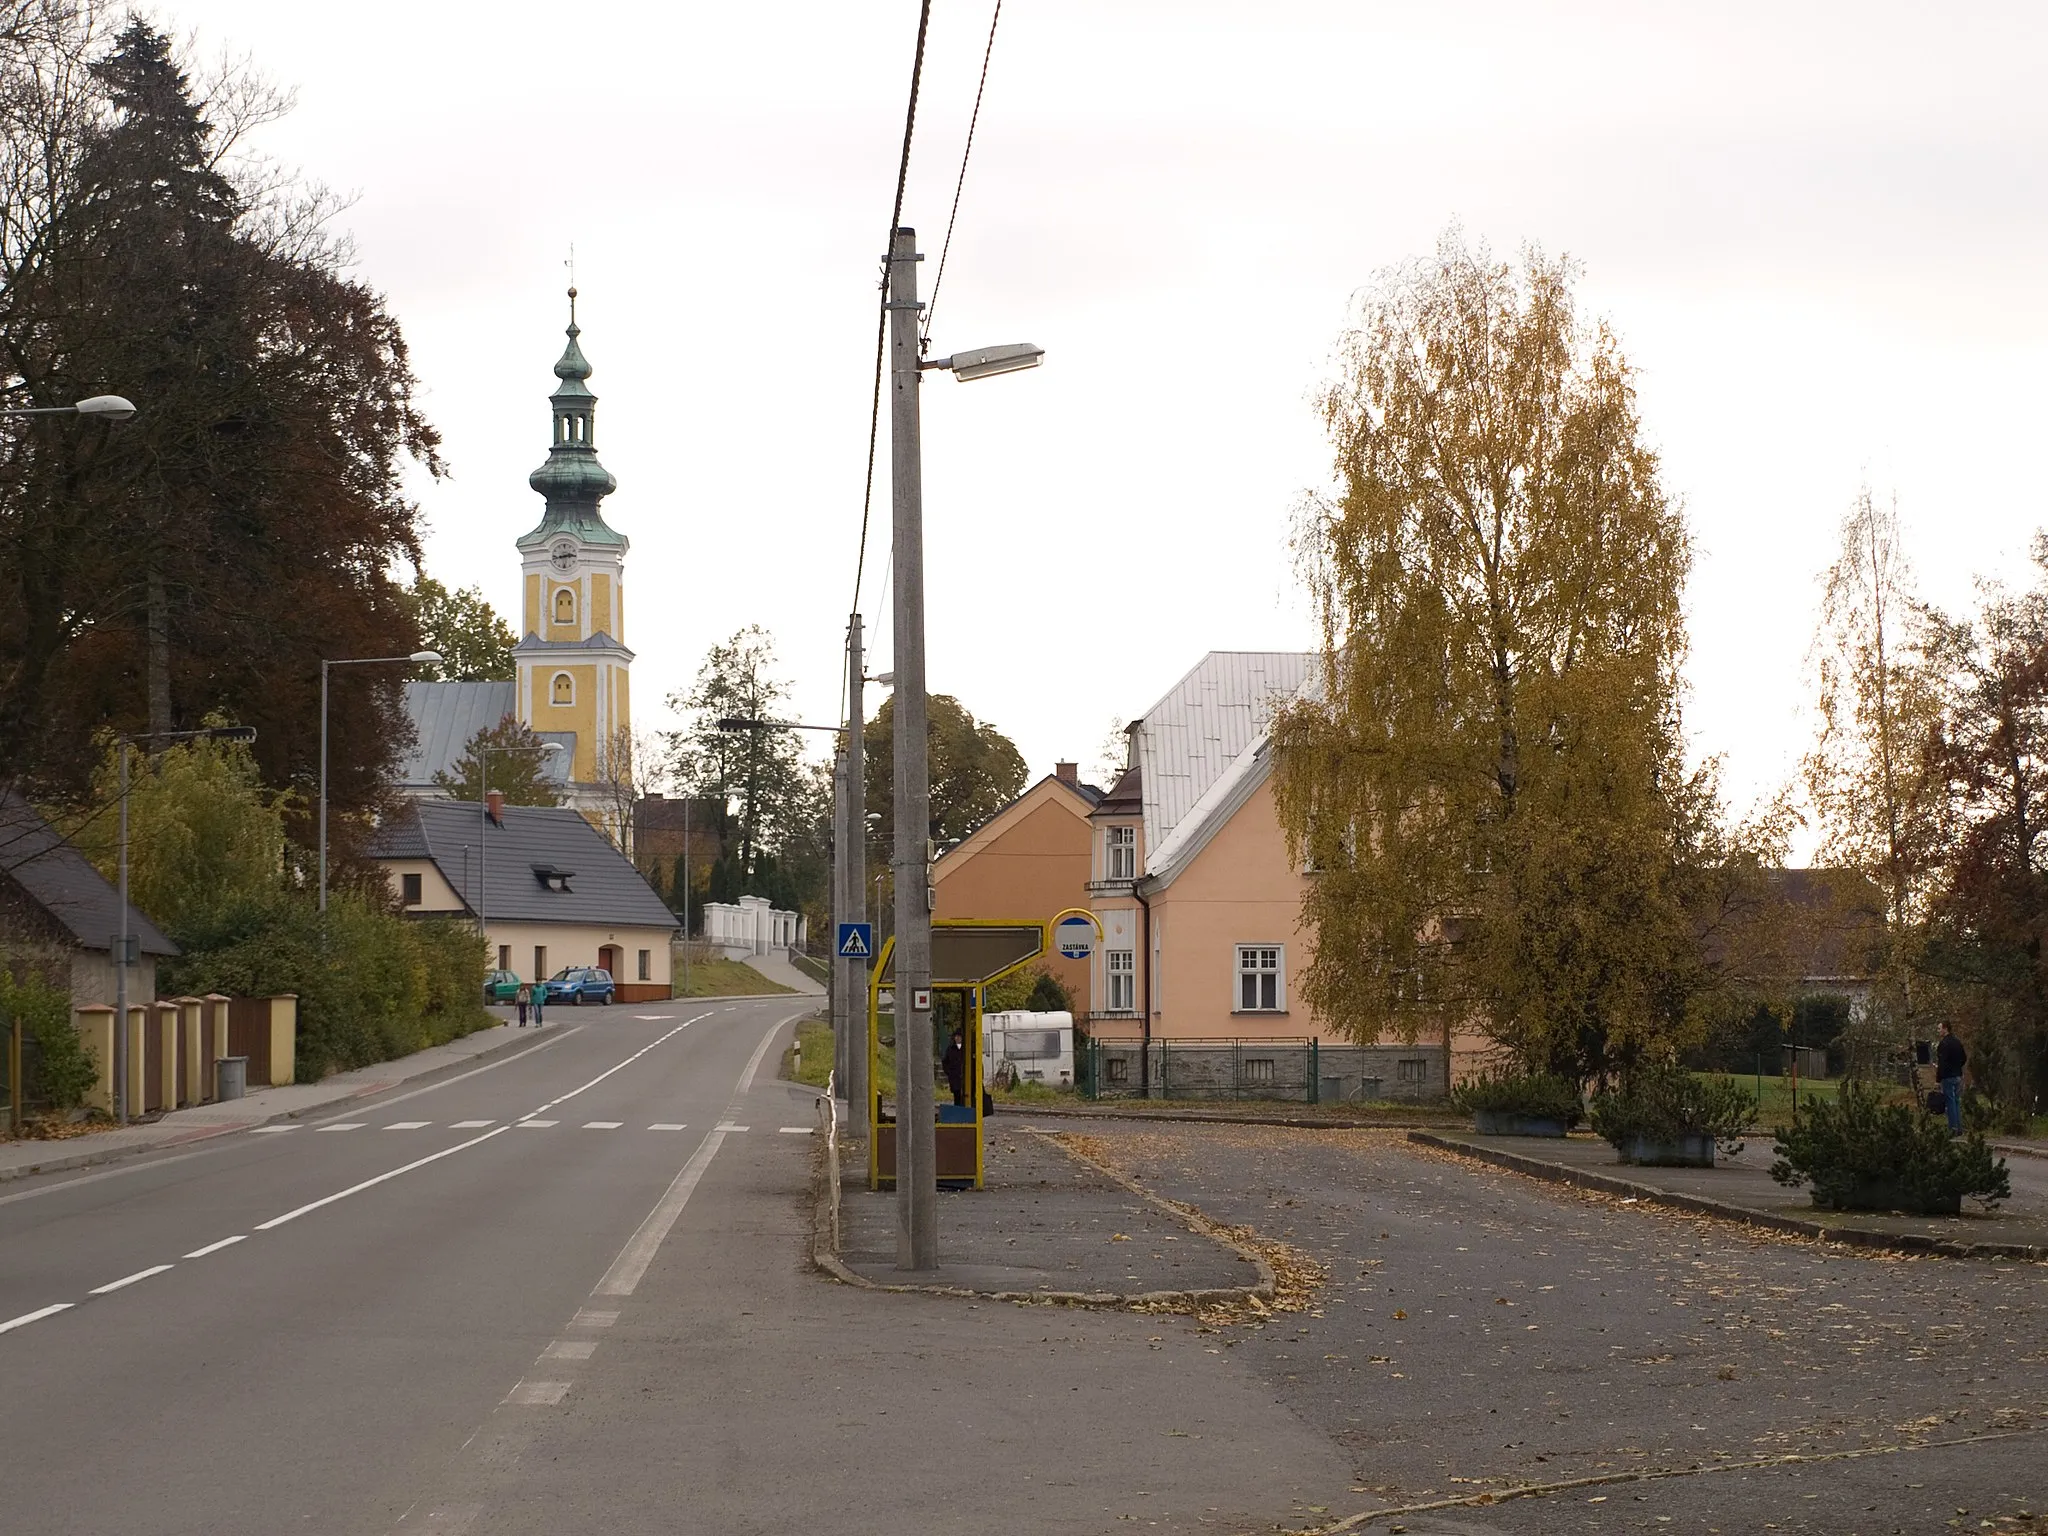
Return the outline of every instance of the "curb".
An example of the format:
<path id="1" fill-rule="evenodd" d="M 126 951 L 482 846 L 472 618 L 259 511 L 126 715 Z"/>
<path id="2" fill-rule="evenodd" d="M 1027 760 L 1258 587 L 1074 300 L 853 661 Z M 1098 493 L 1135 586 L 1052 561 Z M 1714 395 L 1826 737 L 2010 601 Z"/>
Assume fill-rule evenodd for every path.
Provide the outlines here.
<path id="1" fill-rule="evenodd" d="M 1255 1125 L 1314 1130 L 1417 1130 L 1413 1120 L 1322 1117 L 1277 1114 L 1266 1115 L 1197 1111 L 1129 1111 L 1074 1108 L 998 1100 L 995 1113 L 1007 1116 L 1035 1116 L 1059 1119 L 1242 1125 Z"/>
<path id="2" fill-rule="evenodd" d="M 1170 1307 L 1190 1310 L 1199 1306 L 1250 1302 L 1266 1304 L 1277 1295 L 1277 1279 L 1267 1259 L 1223 1232 L 1202 1213 L 1159 1197 L 1123 1175 L 1061 1144 L 1060 1151 L 1071 1159 L 1104 1175 L 1200 1235 L 1211 1238 L 1253 1264 L 1261 1277 L 1253 1286 L 1138 1292 L 985 1291 L 950 1285 L 879 1282 L 858 1274 L 838 1258 L 840 1177 L 836 1123 L 828 1121 L 817 1165 L 819 1183 L 814 1209 L 812 1260 L 815 1267 L 842 1284 L 873 1292 L 928 1295 L 1033 1305 L 1102 1308 Z M 821 1120 L 832 1114 L 828 1107 L 821 1112 Z M 821 1097 L 821 1107 L 832 1102 Z"/>
<path id="3" fill-rule="evenodd" d="M 408 1078 L 366 1086 L 315 1104 L 231 1124 L 194 1130 L 190 1133 L 151 1143 L 87 1151 L 22 1167 L 0 1168 L 0 1185 L 33 1176 L 86 1168 L 159 1152 L 179 1149 L 281 1121 L 291 1120 L 384 1092 L 442 1071 L 505 1055 L 516 1047 L 530 1050 L 549 1037 L 546 1030 L 532 1040 L 506 1040 L 456 1062 L 450 1062 Z"/>
<path id="4" fill-rule="evenodd" d="M 1811 1220 L 1785 1216 L 1730 1202 L 1664 1190 L 1658 1187 L 1422 1131 L 1411 1131 L 1406 1139 L 1548 1182 L 1609 1193 L 1727 1221 L 1859 1248 L 1962 1259 L 1993 1259 L 2048 1262 L 2048 1245 L 1993 1243 L 1962 1243 L 1910 1233 L 1889 1233 L 1867 1228 L 1830 1226 Z"/>

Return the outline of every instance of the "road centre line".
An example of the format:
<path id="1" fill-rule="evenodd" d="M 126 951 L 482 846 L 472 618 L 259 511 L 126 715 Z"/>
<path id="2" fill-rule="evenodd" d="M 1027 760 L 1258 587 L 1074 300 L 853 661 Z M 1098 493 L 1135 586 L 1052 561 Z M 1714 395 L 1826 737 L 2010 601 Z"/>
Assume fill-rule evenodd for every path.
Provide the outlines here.
<path id="1" fill-rule="evenodd" d="M 75 1303 L 60 1303 L 51 1305 L 0 1323 L 0 1334 L 4 1334 L 13 1330 L 73 1308 Z"/>
<path id="2" fill-rule="evenodd" d="M 175 1266 L 166 1263 L 150 1267 L 108 1284 L 89 1290 L 88 1295 L 105 1295 L 124 1288 L 142 1280 L 167 1271 Z"/>
<path id="3" fill-rule="evenodd" d="M 246 1240 L 246 1235 L 235 1235 L 200 1248 L 183 1256 L 187 1259 L 195 1259 L 206 1256 Z"/>
<path id="4" fill-rule="evenodd" d="M 559 1033 L 534 1045 L 469 1070 L 414 1090 L 378 1101 L 374 1108 L 384 1109 L 517 1062 L 528 1060 L 531 1056 L 559 1044 L 588 1026 L 577 1024 L 564 1029 Z M 322 1125 L 335 1120 L 345 1120 L 364 1111 L 359 1105 L 314 1123 Z"/>
<path id="5" fill-rule="evenodd" d="M 629 1240 L 591 1294 L 606 1296 L 631 1296 L 650 1265 L 664 1240 L 677 1221 L 729 1131 L 723 1123 L 710 1131 L 635 1233 Z M 763 1036 L 745 1070 L 726 1116 L 730 1121 L 769 1047 L 783 1029 L 799 1014 L 774 1024 Z"/>
<path id="6" fill-rule="evenodd" d="M 633 1063 L 692 1024 L 710 1016 L 708 1012 L 684 1021 L 631 1055 L 582 1085 L 540 1106 L 524 1119 L 541 1114 L 577 1096 Z"/>
<path id="7" fill-rule="evenodd" d="M 493 1138 L 504 1133 L 505 1127 L 500 1127 L 358 1183 L 338 1192 L 308 1203 L 256 1226 L 255 1231 L 268 1231 L 314 1211 Z"/>

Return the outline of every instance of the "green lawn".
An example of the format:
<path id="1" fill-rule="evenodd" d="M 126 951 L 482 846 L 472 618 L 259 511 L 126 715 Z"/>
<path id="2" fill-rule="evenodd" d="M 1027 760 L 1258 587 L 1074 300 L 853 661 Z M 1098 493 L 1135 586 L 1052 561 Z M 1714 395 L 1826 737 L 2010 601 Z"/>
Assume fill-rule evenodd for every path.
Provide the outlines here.
<path id="1" fill-rule="evenodd" d="M 1754 1094 L 1761 1087 L 1755 1125 L 1760 1130 L 1768 1130 L 1776 1126 L 1790 1123 L 1793 1117 L 1792 1078 L 1764 1076 L 1760 1079 L 1751 1074 L 1720 1074 L 1704 1073 L 1698 1075 L 1713 1080 L 1732 1082 Z M 1817 1099 L 1834 1100 L 1840 1093 L 1840 1081 L 1801 1079 L 1799 1083 L 1799 1101 L 1803 1106 Z"/>
<path id="2" fill-rule="evenodd" d="M 771 981 L 743 962 L 718 957 L 707 960 L 693 960 L 689 967 L 689 984 L 685 990 L 683 967 L 678 963 L 673 969 L 674 993 L 676 997 L 705 997 L 789 993 L 794 989 Z"/>
<path id="3" fill-rule="evenodd" d="M 783 1052 L 781 1076 L 816 1088 L 824 1088 L 833 1066 L 833 1038 L 829 1020 L 809 1019 L 798 1024 L 796 1049 Z M 877 1071 L 880 1090 L 886 1095 L 893 1095 L 895 1090 L 893 1047 L 884 1046 L 879 1049 Z"/>

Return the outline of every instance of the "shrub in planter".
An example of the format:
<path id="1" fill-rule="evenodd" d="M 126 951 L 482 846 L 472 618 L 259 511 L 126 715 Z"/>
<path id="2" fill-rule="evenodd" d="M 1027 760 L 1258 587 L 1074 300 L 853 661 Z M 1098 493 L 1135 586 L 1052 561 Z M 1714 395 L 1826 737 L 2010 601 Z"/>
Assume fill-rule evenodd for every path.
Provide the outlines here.
<path id="1" fill-rule="evenodd" d="M 1548 1075 L 1485 1074 L 1463 1082 L 1451 1093 L 1452 1106 L 1473 1116 L 1476 1129 L 1483 1134 L 1528 1135 L 1561 1137 L 1584 1116 L 1579 1087 L 1564 1078 Z"/>
<path id="2" fill-rule="evenodd" d="M 1818 1101 L 1805 1111 L 1800 1126 L 1778 1129 L 1772 1177 L 1784 1185 L 1810 1184 L 1815 1207 L 1842 1210 L 1897 1210 L 1923 1214 L 1957 1214 L 1966 1194 L 1990 1208 L 2011 1195 L 2005 1160 L 1995 1157 L 1979 1133 L 1952 1138 L 1946 1120 L 1888 1100 L 1873 1086 L 1851 1080 L 1835 1102 Z"/>
<path id="3" fill-rule="evenodd" d="M 1740 1138 L 1757 1111 L 1755 1096 L 1729 1081 L 1703 1078 L 1672 1064 L 1639 1066 L 1625 1075 L 1618 1086 L 1593 1098 L 1590 1120 L 1595 1131 L 1614 1146 L 1621 1162 L 1650 1166 L 1714 1166 L 1716 1146 L 1725 1144 L 1731 1155 L 1740 1150 Z"/>

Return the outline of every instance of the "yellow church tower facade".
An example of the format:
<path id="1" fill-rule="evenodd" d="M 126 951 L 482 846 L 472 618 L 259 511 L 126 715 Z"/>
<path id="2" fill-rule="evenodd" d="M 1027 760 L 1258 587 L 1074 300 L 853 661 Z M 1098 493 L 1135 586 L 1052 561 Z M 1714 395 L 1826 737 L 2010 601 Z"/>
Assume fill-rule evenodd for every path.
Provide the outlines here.
<path id="1" fill-rule="evenodd" d="M 632 761 L 630 670 L 633 654 L 624 643 L 624 567 L 630 541 L 605 523 L 599 504 L 618 484 L 597 459 L 594 430 L 596 397 L 586 385 L 592 369 L 580 348 L 572 286 L 566 349 L 554 368 L 559 384 L 551 396 L 552 438 L 547 459 L 529 478 L 529 485 L 546 500 L 541 524 L 517 540 L 522 563 L 522 637 L 516 647 L 515 711 L 521 722 L 568 754 L 549 765 L 550 775 L 563 774 L 567 801 L 604 830 L 622 847 L 628 847 Z"/>

